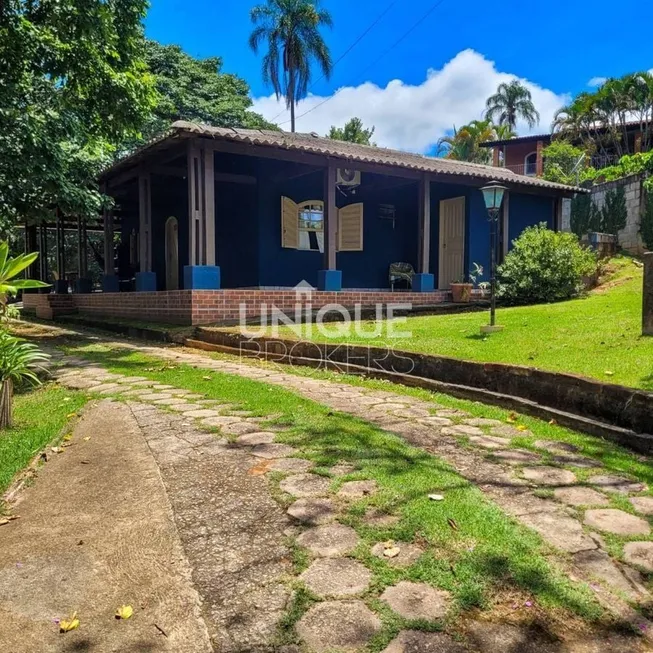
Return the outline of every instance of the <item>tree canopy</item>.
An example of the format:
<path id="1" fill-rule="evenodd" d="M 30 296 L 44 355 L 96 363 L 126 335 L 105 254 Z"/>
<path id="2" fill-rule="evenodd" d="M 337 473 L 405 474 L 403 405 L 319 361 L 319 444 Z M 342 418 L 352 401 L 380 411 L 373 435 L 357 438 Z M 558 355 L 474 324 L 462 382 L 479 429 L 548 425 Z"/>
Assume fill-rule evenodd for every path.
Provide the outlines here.
<path id="1" fill-rule="evenodd" d="M 489 164 L 491 160 L 491 152 L 489 148 L 484 148 L 479 145 L 484 142 L 495 140 L 496 136 L 495 127 L 490 120 L 475 120 L 457 129 L 454 127 L 452 136 L 441 137 L 438 142 L 440 153 L 445 158 L 484 164 Z"/>
<path id="2" fill-rule="evenodd" d="M 645 152 L 653 147 L 653 75 L 648 72 L 638 72 L 619 78 L 608 79 L 595 93 L 582 92 L 569 104 L 561 108 L 555 115 L 553 127 L 554 131 L 563 132 L 567 138 L 580 140 L 589 152 L 602 154 L 615 152 L 618 157 L 632 153 L 627 133 L 628 127 L 635 123 L 639 125 L 642 136 L 641 150 Z"/>
<path id="3" fill-rule="evenodd" d="M 143 131 L 144 139 L 161 131 L 178 119 L 225 127 L 276 128 L 261 116 L 249 110 L 252 105 L 248 84 L 238 76 L 222 72 L 223 63 L 221 57 L 195 58 L 185 52 L 177 45 L 164 45 L 149 39 L 145 46 L 145 62 L 154 79 L 159 98 Z"/>
<path id="4" fill-rule="evenodd" d="M 60 0 L 50 3 L 21 0 L 4 0 L 0 5 L 0 179 L 0 224 L 3 228 L 19 219 L 39 220 L 51 216 L 55 204 L 70 214 L 90 214 L 99 210 L 102 198 L 91 183 L 99 169 L 111 154 L 112 144 L 136 133 L 152 107 L 154 99 L 152 81 L 142 58 L 143 44 L 142 20 L 147 6 L 146 0 L 86 0 L 81 8 L 78 0 Z"/>
<path id="5" fill-rule="evenodd" d="M 299 99 L 306 96 L 311 76 L 311 64 L 316 61 L 324 76 L 329 78 L 333 66 L 329 50 L 320 32 L 320 27 L 332 27 L 332 19 L 330 13 L 319 6 L 319 0 L 266 0 L 265 4 L 254 7 L 251 11 L 251 19 L 255 26 L 249 41 L 252 51 L 257 52 L 262 42 L 267 42 L 267 51 L 262 62 L 262 74 L 264 82 L 271 84 L 277 98 L 284 96 L 291 113 L 291 131 L 295 132 L 295 106 Z"/>
<path id="6" fill-rule="evenodd" d="M 370 141 L 375 131 L 374 125 L 368 129 L 364 127 L 362 119 L 355 117 L 346 122 L 343 128 L 332 126 L 327 137 L 334 140 L 345 141 L 358 144 L 367 145 L 377 145 Z"/>
<path id="7" fill-rule="evenodd" d="M 508 83 L 501 83 L 498 87 L 496 93 L 488 98 L 486 105 L 486 112 L 485 117 L 489 120 L 495 122 L 499 125 L 508 125 L 514 132 L 518 119 L 523 119 L 531 128 L 538 124 L 540 117 L 532 101 L 531 92 L 516 79 Z"/>

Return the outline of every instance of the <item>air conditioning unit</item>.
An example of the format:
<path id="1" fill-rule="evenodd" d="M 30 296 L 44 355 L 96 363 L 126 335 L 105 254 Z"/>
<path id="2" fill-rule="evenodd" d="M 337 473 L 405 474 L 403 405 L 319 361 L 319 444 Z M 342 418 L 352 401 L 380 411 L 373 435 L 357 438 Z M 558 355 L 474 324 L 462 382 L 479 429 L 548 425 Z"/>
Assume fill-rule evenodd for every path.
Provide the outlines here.
<path id="1" fill-rule="evenodd" d="M 361 183 L 361 172 L 356 170 L 343 168 L 339 168 L 337 171 L 336 180 L 336 184 L 340 186 L 359 186 Z"/>

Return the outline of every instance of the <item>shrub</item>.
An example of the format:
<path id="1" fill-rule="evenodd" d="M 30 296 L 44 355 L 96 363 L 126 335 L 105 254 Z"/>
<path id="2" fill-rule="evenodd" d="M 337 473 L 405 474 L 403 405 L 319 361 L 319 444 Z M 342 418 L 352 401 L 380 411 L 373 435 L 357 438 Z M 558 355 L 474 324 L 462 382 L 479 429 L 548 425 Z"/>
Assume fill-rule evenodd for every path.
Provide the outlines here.
<path id="1" fill-rule="evenodd" d="M 577 194 L 572 201 L 571 206 L 570 225 L 572 232 L 581 238 L 589 232 L 599 230 L 600 220 L 599 212 L 593 202 L 590 194 Z"/>
<path id="2" fill-rule="evenodd" d="M 578 295 L 583 289 L 583 278 L 594 273 L 597 265 L 596 255 L 588 249 L 581 246 L 575 234 L 551 231 L 543 224 L 525 229 L 513 243 L 513 247 L 498 270 L 499 282 L 499 297 L 511 303 L 537 303 L 559 301 Z"/>
<path id="3" fill-rule="evenodd" d="M 605 201 L 600 213 L 600 229 L 605 233 L 617 235 L 619 231 L 625 228 L 627 223 L 627 210 L 624 185 L 620 185 L 614 189 L 608 190 L 605 195 Z"/>

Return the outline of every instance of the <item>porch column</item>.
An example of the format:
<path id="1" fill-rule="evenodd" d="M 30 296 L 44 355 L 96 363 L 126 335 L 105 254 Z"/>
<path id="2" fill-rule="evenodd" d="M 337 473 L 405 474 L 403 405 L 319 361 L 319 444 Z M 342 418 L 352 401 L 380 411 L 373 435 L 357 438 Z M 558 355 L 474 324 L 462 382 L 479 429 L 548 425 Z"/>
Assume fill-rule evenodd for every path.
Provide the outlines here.
<path id="1" fill-rule="evenodd" d="M 85 219 L 78 215 L 77 222 L 78 250 L 78 277 L 75 284 L 75 293 L 90 293 L 92 289 L 91 280 L 87 278 L 86 239 L 86 228 Z"/>
<path id="2" fill-rule="evenodd" d="M 140 271 L 136 273 L 135 277 L 136 285 L 136 291 L 142 292 L 149 291 L 156 291 L 157 285 L 156 275 L 152 270 L 152 218 L 151 195 L 151 174 L 144 172 L 139 175 L 138 181 L 139 195 L 139 238 L 140 250 L 139 254 L 140 266 Z"/>
<path id="3" fill-rule="evenodd" d="M 538 140 L 536 146 L 536 176 L 541 177 L 543 174 L 543 154 L 544 144 L 542 140 Z"/>
<path id="4" fill-rule="evenodd" d="M 26 223 L 24 228 L 25 242 L 25 254 L 30 254 L 38 251 L 37 229 L 36 225 L 29 225 Z M 39 275 L 39 269 L 38 260 L 26 269 L 26 278 L 40 280 Z"/>
<path id="5" fill-rule="evenodd" d="M 336 269 L 337 234 L 338 220 L 338 211 L 336 203 L 336 165 L 330 162 L 324 172 L 324 189 L 323 193 L 324 201 L 323 227 L 324 239 L 324 269 L 318 271 L 318 290 L 327 291 L 340 291 L 342 287 L 342 272 Z"/>
<path id="6" fill-rule="evenodd" d="M 418 272 L 413 279 L 413 290 L 420 292 L 428 292 L 434 290 L 434 275 L 430 273 L 430 255 L 431 205 L 430 178 L 425 174 L 420 180 L 418 186 L 419 198 L 418 196 L 419 216 L 418 255 Z"/>
<path id="7" fill-rule="evenodd" d="M 46 223 L 38 226 L 38 243 L 39 257 L 38 261 L 39 267 L 39 278 L 41 281 L 48 282 L 48 250 L 47 227 Z M 39 292 L 50 292 L 49 289 L 44 289 Z"/>
<path id="8" fill-rule="evenodd" d="M 115 270 L 114 235 L 113 210 L 104 206 L 102 214 L 103 219 L 104 241 L 104 274 L 102 286 L 104 292 L 119 292 L 119 280 Z M 106 184 L 101 191 L 106 195 Z"/>
<path id="9" fill-rule="evenodd" d="M 189 248 L 188 265 L 184 267 L 184 289 L 213 290 L 220 288 L 220 269 L 216 264 L 215 221 L 215 189 L 214 154 L 212 149 L 203 145 L 201 141 L 194 139 L 188 142 L 187 160 L 188 198 Z"/>
<path id="10" fill-rule="evenodd" d="M 68 292 L 68 284 L 65 278 L 66 274 L 65 263 L 65 233 L 63 219 L 60 209 L 56 209 L 56 236 L 57 274 L 58 278 L 55 282 L 54 288 L 55 292 L 64 294 Z"/>

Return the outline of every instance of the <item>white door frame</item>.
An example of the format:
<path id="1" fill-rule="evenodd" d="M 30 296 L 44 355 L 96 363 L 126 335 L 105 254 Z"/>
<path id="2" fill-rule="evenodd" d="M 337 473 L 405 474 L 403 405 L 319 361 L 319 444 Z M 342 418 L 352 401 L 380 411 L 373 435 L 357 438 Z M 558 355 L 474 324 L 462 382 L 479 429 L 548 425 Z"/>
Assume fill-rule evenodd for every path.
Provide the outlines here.
<path id="1" fill-rule="evenodd" d="M 464 267 L 466 240 L 466 231 L 465 227 L 466 213 L 466 196 L 459 196 L 440 200 L 439 207 L 439 214 L 438 218 L 439 222 L 438 264 L 438 289 L 449 289 L 449 284 L 448 280 L 443 286 L 444 273 L 443 238 L 443 230 L 444 222 L 442 219 L 442 205 L 445 203 L 463 200 L 463 217 L 462 240 L 462 245 L 463 253 L 461 274 L 464 274 Z"/>

